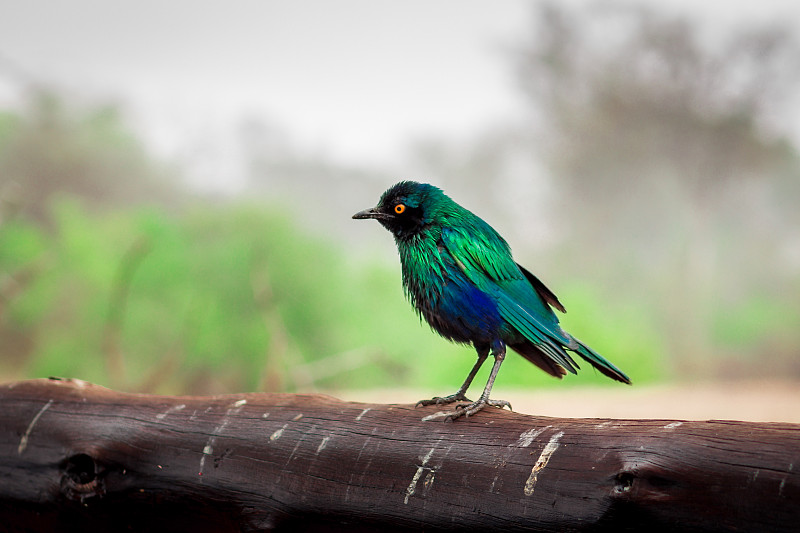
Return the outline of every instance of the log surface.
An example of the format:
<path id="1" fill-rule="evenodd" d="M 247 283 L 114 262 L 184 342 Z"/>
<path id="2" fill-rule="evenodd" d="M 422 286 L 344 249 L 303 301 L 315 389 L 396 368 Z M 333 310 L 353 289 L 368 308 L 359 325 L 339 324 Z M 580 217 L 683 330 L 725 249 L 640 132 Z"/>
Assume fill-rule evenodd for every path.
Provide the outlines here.
<path id="1" fill-rule="evenodd" d="M 397 530 L 458 531 L 796 531 L 800 522 L 800 424 L 723 421 L 568 419 L 529 416 L 488 408 L 475 416 L 452 423 L 422 419 L 437 412 L 437 407 L 350 403 L 319 395 L 243 394 L 209 397 L 174 397 L 120 393 L 79 381 L 50 379 L 0 385 L 0 531 L 392 531 Z"/>

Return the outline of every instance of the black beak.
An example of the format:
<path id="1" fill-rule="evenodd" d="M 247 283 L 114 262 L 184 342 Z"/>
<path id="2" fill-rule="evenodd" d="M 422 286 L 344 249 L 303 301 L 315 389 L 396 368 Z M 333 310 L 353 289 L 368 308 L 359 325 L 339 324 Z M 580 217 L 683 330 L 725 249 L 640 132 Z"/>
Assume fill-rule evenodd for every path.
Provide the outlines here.
<path id="1" fill-rule="evenodd" d="M 353 219 L 385 219 L 390 217 L 385 213 L 380 211 L 376 208 L 370 208 L 357 213 L 352 216 Z"/>

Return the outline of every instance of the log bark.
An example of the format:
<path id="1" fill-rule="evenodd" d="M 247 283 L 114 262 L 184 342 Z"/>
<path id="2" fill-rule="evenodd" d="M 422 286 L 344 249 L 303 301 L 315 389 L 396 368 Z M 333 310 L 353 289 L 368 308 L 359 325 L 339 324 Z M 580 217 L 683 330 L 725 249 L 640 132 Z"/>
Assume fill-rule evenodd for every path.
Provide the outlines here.
<path id="1" fill-rule="evenodd" d="M 172 397 L 121 393 L 79 381 L 50 379 L 0 385 L 0 531 L 390 531 L 401 530 L 452 531 L 796 531 L 800 522 L 800 424 L 719 421 L 568 419 L 529 416 L 489 408 L 475 416 L 448 424 L 430 417 L 438 408 L 351 403 L 320 395 L 243 394 L 209 397 Z"/>

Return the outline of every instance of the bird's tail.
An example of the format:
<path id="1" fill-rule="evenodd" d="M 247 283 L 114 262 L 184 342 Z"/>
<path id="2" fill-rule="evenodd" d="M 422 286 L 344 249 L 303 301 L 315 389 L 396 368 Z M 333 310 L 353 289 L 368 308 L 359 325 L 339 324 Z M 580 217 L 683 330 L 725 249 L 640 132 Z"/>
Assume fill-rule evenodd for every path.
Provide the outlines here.
<path id="1" fill-rule="evenodd" d="M 541 349 L 526 339 L 524 342 L 519 343 L 509 344 L 509 347 L 513 349 L 527 360 L 546 372 L 551 375 L 560 379 L 567 371 L 563 366 L 555 362 L 552 358 L 541 351 Z M 564 353 L 571 363 L 572 361 L 567 352 Z M 569 370 L 572 373 L 576 373 L 575 369 L 571 367 Z"/>
<path id="2" fill-rule="evenodd" d="M 573 337 L 576 347 L 569 346 L 569 348 L 591 364 L 595 368 L 603 374 L 613 379 L 627 384 L 631 384 L 631 380 L 620 370 L 614 365 L 589 347 Z"/>

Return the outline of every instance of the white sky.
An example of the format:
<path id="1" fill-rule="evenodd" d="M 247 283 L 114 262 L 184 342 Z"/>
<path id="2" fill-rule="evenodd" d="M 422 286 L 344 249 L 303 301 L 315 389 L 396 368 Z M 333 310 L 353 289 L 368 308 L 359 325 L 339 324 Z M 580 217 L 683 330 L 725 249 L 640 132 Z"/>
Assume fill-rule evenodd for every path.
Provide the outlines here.
<path id="1" fill-rule="evenodd" d="M 319 150 L 335 158 L 357 164 L 397 160 L 414 137 L 468 138 L 486 125 L 512 117 L 520 109 L 510 48 L 522 40 L 534 2 L 525 0 L 258 0 L 236 1 L 160 0 L 72 0 L 66 1 L 0 0 L 0 105 L 19 97 L 19 85 L 9 78 L 8 64 L 16 65 L 36 79 L 68 88 L 74 94 L 122 102 L 153 148 L 166 155 L 173 155 L 195 141 L 208 144 L 207 132 L 228 130 L 241 118 L 254 115 L 273 121 L 287 132 L 293 144 Z M 787 19 L 800 30 L 800 3 L 795 0 L 764 0 L 753 2 L 679 0 L 670 3 L 670 10 L 697 13 L 712 31 L 717 27 L 754 20 Z M 220 157 L 224 157 L 225 141 L 219 138 Z"/>

